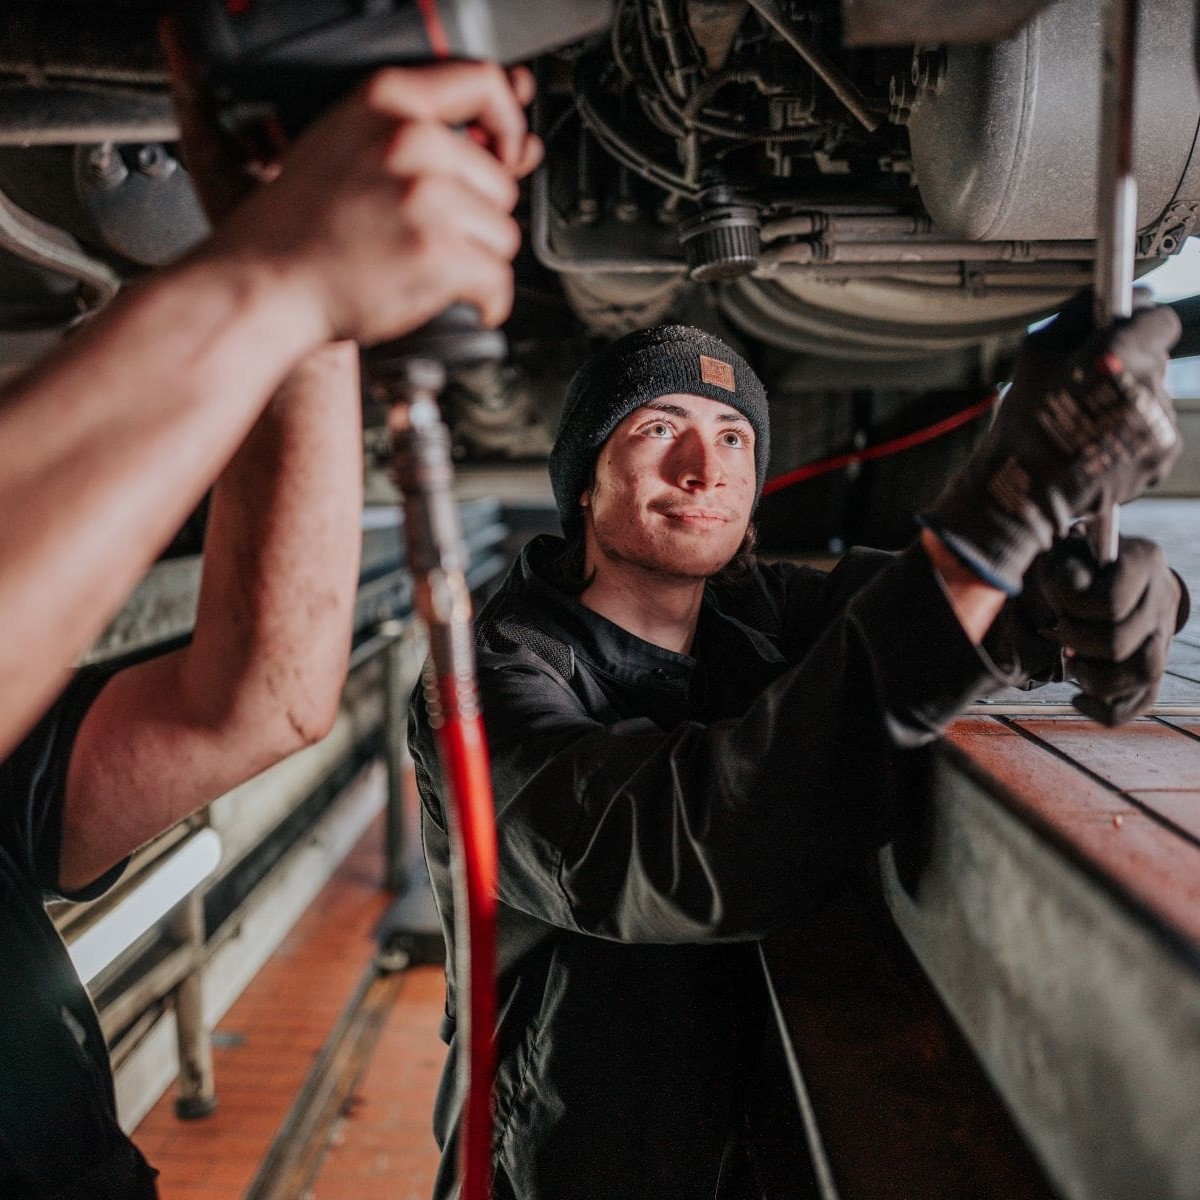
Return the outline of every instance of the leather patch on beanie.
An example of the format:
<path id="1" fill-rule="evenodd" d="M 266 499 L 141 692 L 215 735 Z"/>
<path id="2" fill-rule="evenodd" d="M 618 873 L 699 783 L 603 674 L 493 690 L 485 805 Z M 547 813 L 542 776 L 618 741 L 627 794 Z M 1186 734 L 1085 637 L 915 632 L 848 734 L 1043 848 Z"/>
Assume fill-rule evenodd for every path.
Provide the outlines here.
<path id="1" fill-rule="evenodd" d="M 736 392 L 734 369 L 732 365 L 702 354 L 699 355 L 700 375 L 703 381 L 731 392 Z"/>

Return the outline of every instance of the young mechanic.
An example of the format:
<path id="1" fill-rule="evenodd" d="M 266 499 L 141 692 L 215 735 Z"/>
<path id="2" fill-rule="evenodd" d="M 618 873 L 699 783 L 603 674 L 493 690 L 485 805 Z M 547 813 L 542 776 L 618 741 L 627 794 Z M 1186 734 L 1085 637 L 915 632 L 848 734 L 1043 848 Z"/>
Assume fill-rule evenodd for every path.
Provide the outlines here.
<path id="1" fill-rule="evenodd" d="M 361 447 L 356 341 L 369 343 L 413 329 L 457 299 L 476 305 L 488 326 L 503 321 L 511 305 L 517 179 L 535 165 L 541 146 L 528 136 L 522 107 L 532 95 L 532 77 L 478 64 L 380 72 L 296 141 L 275 180 L 253 191 L 187 260 L 135 287 L 0 397 L 0 628 L 0 924 L 0 1195 L 7 1200 L 134 1200 L 155 1195 L 154 1173 L 118 1126 L 105 1044 L 93 1008 L 42 905 L 46 896 L 94 897 L 114 880 L 131 851 L 198 807 L 329 731 L 346 669 L 360 543 Z M 117 671 L 70 669 L 215 478 L 195 632 L 185 649 Z M 490 149 L 454 132 L 462 123 L 481 127 Z"/>
<path id="2" fill-rule="evenodd" d="M 500 857 L 498 1076 L 495 1089 L 495 1200 L 676 1200 L 757 1195 L 746 1160 L 742 1103 L 766 1018 L 755 939 L 802 920 L 867 853 L 889 840 L 899 816 L 891 769 L 902 751 L 928 743 L 969 702 L 996 687 L 1054 673 L 1069 645 L 1071 673 L 1086 687 L 1090 714 L 1111 724 L 1152 703 L 1170 638 L 1185 618 L 1185 592 L 1154 544 L 1125 538 L 1118 561 L 1077 594 L 1059 567 L 1078 550 L 1069 542 L 1040 557 L 1106 486 L 1118 500 L 1133 496 L 1173 458 L 1173 415 L 1161 381 L 1179 325 L 1170 309 L 1143 310 L 1108 336 L 1088 339 L 1086 307 L 1078 303 L 1027 343 L 1000 415 L 902 554 L 852 549 L 832 572 L 756 562 L 747 532 L 768 463 L 766 393 L 746 362 L 718 339 L 680 325 L 633 332 L 582 366 L 569 387 L 549 468 L 565 537 L 531 541 L 477 622 L 480 685 L 492 760 Z M 418 695 L 412 723 L 427 857 L 449 947 L 446 1037 L 451 1049 L 434 1116 L 443 1159 L 435 1196 L 453 1196 L 462 1095 L 457 1088 L 452 904 L 443 795 L 428 714 Z M 1093 364 L 1110 350 L 1129 372 L 1116 386 Z"/>

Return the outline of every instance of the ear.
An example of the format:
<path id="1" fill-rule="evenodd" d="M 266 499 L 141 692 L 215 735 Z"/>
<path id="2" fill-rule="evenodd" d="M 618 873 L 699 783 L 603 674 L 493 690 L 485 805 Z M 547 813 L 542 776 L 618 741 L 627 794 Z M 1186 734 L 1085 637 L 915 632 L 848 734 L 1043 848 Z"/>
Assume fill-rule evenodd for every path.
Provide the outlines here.
<path id="1" fill-rule="evenodd" d="M 591 500 L 591 489 L 587 487 L 581 494 L 579 501 L 580 508 L 585 509 L 590 508 Z"/>

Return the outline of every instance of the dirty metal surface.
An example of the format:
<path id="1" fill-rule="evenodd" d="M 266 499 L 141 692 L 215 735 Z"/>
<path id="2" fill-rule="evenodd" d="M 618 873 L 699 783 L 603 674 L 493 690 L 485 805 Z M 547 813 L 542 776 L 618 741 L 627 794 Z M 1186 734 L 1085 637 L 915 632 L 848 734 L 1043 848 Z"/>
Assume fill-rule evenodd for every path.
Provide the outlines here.
<path id="1" fill-rule="evenodd" d="M 962 754 L 948 749 L 935 762 L 933 825 L 921 869 L 906 887 L 895 870 L 887 878 L 888 901 L 898 924 L 1060 1191 L 1072 1200 L 1193 1197 L 1200 1174 L 1200 1130 L 1194 1118 L 1200 1067 L 1200 957 L 1194 940 L 1072 849 L 1070 842 L 1027 819 L 1002 786 Z M 1063 824 L 1072 836 L 1085 821 L 1100 833 L 1079 788 L 1060 793 L 1073 813 Z M 1152 827 L 1129 814 L 1115 833 L 1146 832 L 1144 861 L 1151 870 L 1158 864 Z M 1168 866 L 1183 883 L 1184 863 L 1177 860 Z"/>
<path id="2" fill-rule="evenodd" d="M 844 38 L 849 45 L 908 45 L 914 42 L 935 45 L 953 42 L 978 42 L 998 40 L 1012 35 L 1020 26 L 1048 4 L 1051 0 L 843 0 Z"/>

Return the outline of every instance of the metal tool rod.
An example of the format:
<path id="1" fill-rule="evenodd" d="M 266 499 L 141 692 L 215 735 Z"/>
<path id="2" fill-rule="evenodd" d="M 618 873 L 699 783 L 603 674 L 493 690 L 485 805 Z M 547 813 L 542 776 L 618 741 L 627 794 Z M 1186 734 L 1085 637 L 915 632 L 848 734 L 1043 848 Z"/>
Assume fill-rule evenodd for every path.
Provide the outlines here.
<path id="1" fill-rule="evenodd" d="M 1137 0 L 1106 0 L 1104 7 L 1104 36 L 1098 176 L 1095 317 L 1097 328 L 1104 329 L 1132 312 L 1132 289 L 1136 243 L 1137 183 L 1133 170 L 1134 73 L 1137 31 Z M 1119 509 L 1104 497 L 1091 531 L 1096 558 L 1102 565 L 1116 560 L 1119 539 Z"/>

